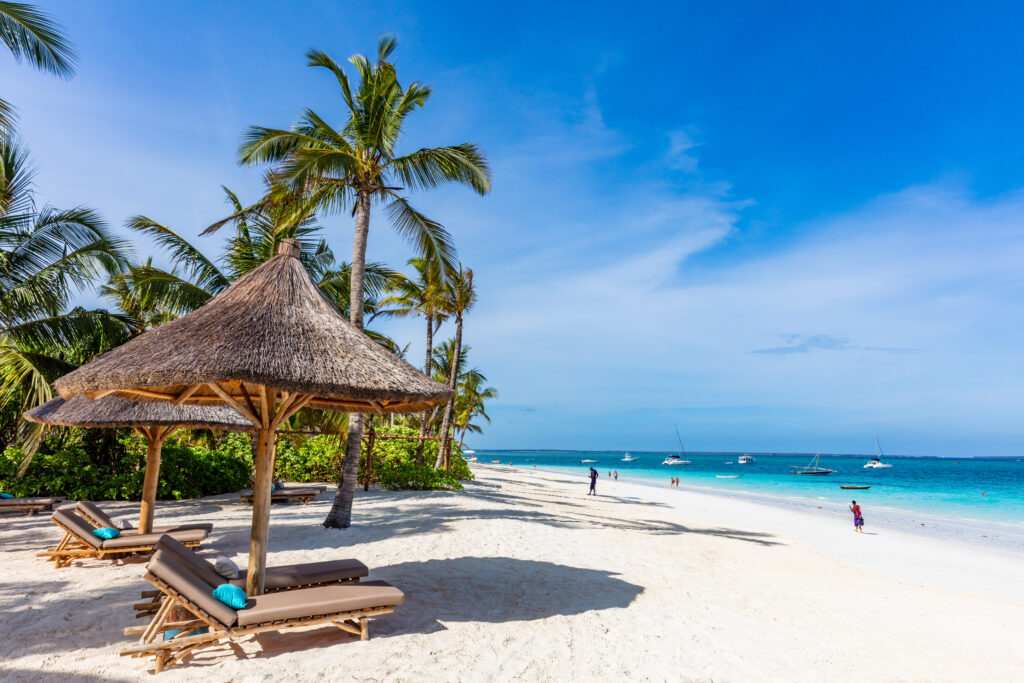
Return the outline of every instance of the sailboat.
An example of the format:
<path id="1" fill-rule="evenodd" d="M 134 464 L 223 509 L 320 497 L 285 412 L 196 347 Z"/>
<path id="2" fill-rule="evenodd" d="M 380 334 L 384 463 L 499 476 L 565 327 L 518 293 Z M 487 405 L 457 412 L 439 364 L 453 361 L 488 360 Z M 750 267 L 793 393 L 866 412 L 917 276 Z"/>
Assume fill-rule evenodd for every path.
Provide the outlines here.
<path id="1" fill-rule="evenodd" d="M 679 449 L 679 453 L 675 455 L 670 455 L 663 461 L 662 465 L 687 465 L 692 464 L 690 460 L 684 458 L 685 453 L 678 430 L 678 426 L 676 424 L 675 431 L 676 431 L 677 443 Z"/>
<path id="2" fill-rule="evenodd" d="M 624 456 L 621 460 L 621 461 L 626 462 L 630 462 L 635 461 L 638 459 L 632 456 L 631 456 L 629 452 L 626 452 Z"/>
<path id="3" fill-rule="evenodd" d="M 877 456 L 872 458 L 871 457 L 870 461 L 863 466 L 866 469 L 888 469 L 892 468 L 892 465 L 888 463 L 882 462 L 883 454 L 877 439 L 877 434 L 875 434 L 874 438 Z"/>
<path id="4" fill-rule="evenodd" d="M 789 474 L 798 475 L 827 475 L 833 473 L 835 470 L 819 467 L 819 463 L 820 453 L 815 455 L 811 462 L 808 466 L 791 470 Z"/>

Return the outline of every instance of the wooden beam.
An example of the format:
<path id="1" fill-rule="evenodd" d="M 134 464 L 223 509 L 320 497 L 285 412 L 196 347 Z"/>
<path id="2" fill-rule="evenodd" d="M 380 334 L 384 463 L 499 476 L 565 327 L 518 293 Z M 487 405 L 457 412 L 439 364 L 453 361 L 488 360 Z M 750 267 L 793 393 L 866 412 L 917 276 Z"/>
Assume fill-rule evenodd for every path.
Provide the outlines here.
<path id="1" fill-rule="evenodd" d="M 187 387 L 172 401 L 173 405 L 180 406 L 200 388 L 202 387 L 202 383 L 198 383 Z"/>
<path id="2" fill-rule="evenodd" d="M 226 402 L 237 410 L 241 414 L 248 419 L 258 428 L 262 425 L 261 419 L 255 415 L 222 388 L 216 383 L 208 383 L 209 388 Z"/>
<path id="3" fill-rule="evenodd" d="M 144 397 L 161 399 L 171 401 L 176 398 L 176 395 L 139 388 L 129 388 L 131 389 L 116 390 L 122 393 L 129 393 Z"/>
<path id="4" fill-rule="evenodd" d="M 247 405 L 253 415 L 258 415 L 260 414 L 244 384 L 240 382 L 239 387 Z"/>

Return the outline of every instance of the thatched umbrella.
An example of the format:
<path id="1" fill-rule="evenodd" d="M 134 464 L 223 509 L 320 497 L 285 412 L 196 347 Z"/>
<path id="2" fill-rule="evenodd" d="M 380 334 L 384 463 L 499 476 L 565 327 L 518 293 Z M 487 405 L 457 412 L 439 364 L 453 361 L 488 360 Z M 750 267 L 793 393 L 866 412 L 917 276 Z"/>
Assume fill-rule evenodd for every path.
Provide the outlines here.
<path id="1" fill-rule="evenodd" d="M 175 404 L 230 405 L 254 424 L 258 435 L 247 591 L 249 595 L 262 594 L 269 518 L 270 488 L 275 450 L 274 432 L 284 420 L 305 406 L 331 410 L 378 413 L 416 412 L 446 402 L 450 389 L 426 376 L 366 336 L 333 307 L 299 261 L 300 248 L 296 240 L 283 240 L 275 257 L 244 276 L 197 311 L 145 333 L 59 379 L 54 385 L 64 398 L 83 393 L 94 399 L 109 395 L 145 401 L 169 401 Z"/>
<path id="2" fill-rule="evenodd" d="M 84 395 L 75 395 L 68 399 L 55 398 L 23 414 L 28 421 L 49 425 L 94 428 L 134 428 L 147 439 L 147 458 L 138 525 L 139 533 L 151 533 L 162 448 L 165 439 L 178 428 L 207 428 L 246 432 L 256 431 L 252 423 L 228 406 L 175 406 L 169 403 L 149 402 L 145 403 L 109 396 L 93 400 Z"/>

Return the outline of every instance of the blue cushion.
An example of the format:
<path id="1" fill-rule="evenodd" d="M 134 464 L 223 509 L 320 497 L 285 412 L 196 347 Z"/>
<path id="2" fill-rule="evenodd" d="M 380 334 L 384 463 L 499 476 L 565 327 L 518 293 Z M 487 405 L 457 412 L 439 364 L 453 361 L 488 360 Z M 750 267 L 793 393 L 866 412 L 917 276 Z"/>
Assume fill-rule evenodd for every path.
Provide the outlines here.
<path id="1" fill-rule="evenodd" d="M 92 530 L 93 535 L 105 540 L 109 540 L 120 536 L 120 530 L 110 527 L 105 527 Z"/>
<path id="2" fill-rule="evenodd" d="M 213 597 L 225 604 L 237 610 L 245 608 L 247 599 L 246 593 L 241 587 L 230 584 L 220 584 L 213 592 Z"/>
<path id="3" fill-rule="evenodd" d="M 0 493 L 0 498 L 9 499 L 13 499 L 13 497 L 11 494 L 4 492 L 5 493 Z"/>

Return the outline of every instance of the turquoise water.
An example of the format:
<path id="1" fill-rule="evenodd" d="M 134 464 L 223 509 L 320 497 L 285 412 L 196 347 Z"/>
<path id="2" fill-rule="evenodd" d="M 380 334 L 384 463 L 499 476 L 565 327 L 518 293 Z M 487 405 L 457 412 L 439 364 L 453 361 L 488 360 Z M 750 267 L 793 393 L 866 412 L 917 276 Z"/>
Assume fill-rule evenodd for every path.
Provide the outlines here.
<path id="1" fill-rule="evenodd" d="M 583 487 L 589 466 L 595 467 L 605 482 L 609 471 L 617 471 L 622 481 L 667 487 L 670 477 L 680 477 L 680 485 L 729 491 L 758 496 L 848 504 L 852 498 L 868 507 L 885 508 L 968 522 L 998 522 L 1024 528 L 1024 461 L 1015 459 L 891 457 L 885 460 L 894 467 L 880 470 L 864 469 L 869 456 L 821 455 L 820 467 L 837 470 L 828 476 L 795 476 L 788 473 L 793 468 L 808 465 L 812 455 L 752 454 L 757 462 L 746 465 L 736 464 L 740 454 L 686 453 L 692 465 L 678 466 L 660 465 L 667 453 L 630 452 L 638 461 L 622 462 L 623 452 L 480 450 L 477 458 L 484 463 L 499 459 L 500 463 L 580 475 Z M 842 490 L 840 484 L 872 486 L 867 490 Z M 715 475 L 743 474 L 739 479 L 721 479 Z M 594 459 L 597 463 L 581 464 L 580 459 Z"/>

